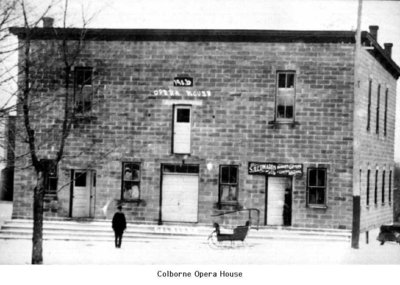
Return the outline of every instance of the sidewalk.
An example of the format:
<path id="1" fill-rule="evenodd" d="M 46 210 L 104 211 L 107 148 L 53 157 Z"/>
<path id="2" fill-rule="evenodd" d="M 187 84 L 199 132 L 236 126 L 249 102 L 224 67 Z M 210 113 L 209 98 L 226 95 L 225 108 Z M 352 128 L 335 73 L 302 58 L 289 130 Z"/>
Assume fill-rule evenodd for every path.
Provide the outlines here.
<path id="1" fill-rule="evenodd" d="M 279 241 L 280 240 L 248 241 L 246 246 L 239 246 L 232 248 L 213 249 L 204 241 L 186 239 L 150 241 L 124 242 L 121 249 L 115 249 L 112 242 L 84 242 L 62 241 L 44 241 L 44 264 L 70 265 L 94 265 L 109 264 L 120 265 L 124 264 L 137 265 L 160 265 L 164 264 L 175 265 L 193 264 L 206 265 L 220 264 L 229 265 L 297 265 L 382 264 L 391 264 L 396 265 L 400 264 L 400 245 L 395 243 L 387 243 L 382 246 L 371 236 L 370 244 L 360 244 L 360 250 L 350 249 L 350 244 L 343 242 Z M 0 240 L 0 264 L 14 265 L 19 264 L 30 264 L 31 250 L 31 240 Z"/>

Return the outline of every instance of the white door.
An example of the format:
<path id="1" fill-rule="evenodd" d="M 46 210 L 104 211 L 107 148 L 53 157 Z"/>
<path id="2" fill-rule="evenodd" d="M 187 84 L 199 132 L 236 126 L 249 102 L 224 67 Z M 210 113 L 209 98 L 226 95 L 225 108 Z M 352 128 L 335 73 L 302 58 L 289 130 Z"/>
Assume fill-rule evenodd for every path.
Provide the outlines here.
<path id="1" fill-rule="evenodd" d="M 191 110 L 190 106 L 175 106 L 174 111 L 173 144 L 173 153 L 184 154 L 190 154 L 191 150 Z"/>
<path id="2" fill-rule="evenodd" d="M 283 225 L 283 209 L 284 203 L 285 189 L 290 187 L 290 182 L 288 177 L 268 177 L 268 185 L 267 210 L 266 208 L 267 214 L 267 225 Z"/>
<path id="3" fill-rule="evenodd" d="M 95 171 L 89 171 L 83 170 L 81 171 L 77 170 L 73 172 L 73 181 L 72 210 L 72 217 L 93 217 L 94 213 L 95 185 L 96 185 Z"/>
<path id="4" fill-rule="evenodd" d="M 198 222 L 198 175 L 176 173 L 178 174 L 164 174 L 162 184 L 162 221 L 181 222 Z"/>

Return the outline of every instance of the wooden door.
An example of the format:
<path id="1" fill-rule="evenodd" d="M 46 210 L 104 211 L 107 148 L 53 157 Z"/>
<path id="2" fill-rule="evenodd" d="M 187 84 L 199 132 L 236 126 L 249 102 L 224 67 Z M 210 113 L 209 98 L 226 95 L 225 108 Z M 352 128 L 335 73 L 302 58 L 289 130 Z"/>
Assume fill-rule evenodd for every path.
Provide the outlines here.
<path id="1" fill-rule="evenodd" d="M 198 175 L 188 174 L 163 174 L 162 191 L 163 191 L 162 198 L 162 221 L 181 222 L 198 222 Z"/>
<path id="2" fill-rule="evenodd" d="M 173 153 L 184 154 L 190 154 L 191 150 L 191 120 L 192 114 L 190 106 L 174 106 L 174 116 L 173 139 Z"/>
<path id="3" fill-rule="evenodd" d="M 72 211 L 71 216 L 76 218 L 80 218 L 84 217 L 89 218 L 94 216 L 95 195 L 96 177 L 94 171 L 88 170 L 73 170 L 72 173 L 73 180 L 72 183 Z"/>
<path id="4" fill-rule="evenodd" d="M 290 187 L 290 177 L 268 177 L 267 208 L 266 206 L 267 216 L 267 225 L 283 225 L 283 210 L 285 194 L 285 189 Z"/>

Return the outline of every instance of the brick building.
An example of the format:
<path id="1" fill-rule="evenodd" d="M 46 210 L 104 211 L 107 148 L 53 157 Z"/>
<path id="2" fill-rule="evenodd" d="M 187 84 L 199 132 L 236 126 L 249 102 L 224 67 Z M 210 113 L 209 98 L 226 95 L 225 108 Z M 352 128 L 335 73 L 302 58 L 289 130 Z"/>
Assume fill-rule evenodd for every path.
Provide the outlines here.
<path id="1" fill-rule="evenodd" d="M 377 43 L 377 28 L 372 26 L 370 32 L 363 32 L 360 67 L 355 71 L 355 31 L 151 30 L 86 30 L 84 48 L 73 68 L 76 118 L 67 143 L 65 157 L 58 166 L 51 164 L 55 155 L 52 130 L 59 127 L 63 68 L 57 43 L 62 33 L 72 42 L 82 34 L 80 29 L 37 28 L 32 35 L 32 50 L 38 50 L 33 77 L 40 86 L 39 103 L 32 116 L 36 123 L 35 133 L 41 145 L 40 154 L 47 167 L 45 217 L 72 218 L 110 218 L 117 204 L 122 204 L 129 220 L 144 223 L 178 223 L 209 224 L 219 213 L 239 209 L 256 208 L 260 210 L 260 224 L 265 225 L 350 229 L 352 225 L 354 188 L 361 189 L 361 229 L 365 231 L 393 219 L 392 187 L 394 164 L 394 137 L 396 94 L 396 81 L 400 74 L 400 69 L 391 58 L 391 44 L 386 44 L 384 49 Z M 14 204 L 13 217 L 31 217 L 33 176 L 28 168 L 17 168 L 15 175 Z M 238 224 L 247 217 L 240 213 L 222 217 L 226 223 Z M 11 28 L 23 43 L 25 35 L 24 28 Z M 20 152 L 26 151 L 26 144 L 18 142 Z M 28 160 L 20 160 L 20 165 L 30 164 Z M 52 65 L 44 62 L 52 58 Z"/>

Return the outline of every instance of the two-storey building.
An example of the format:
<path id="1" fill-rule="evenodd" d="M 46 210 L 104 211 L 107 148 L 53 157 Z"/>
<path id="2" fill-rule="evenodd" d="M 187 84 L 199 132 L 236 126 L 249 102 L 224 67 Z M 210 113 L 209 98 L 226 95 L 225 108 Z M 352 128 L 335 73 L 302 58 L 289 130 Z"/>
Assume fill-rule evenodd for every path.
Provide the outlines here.
<path id="1" fill-rule="evenodd" d="M 400 74 L 400 69 L 391 58 L 390 43 L 383 49 L 377 42 L 377 28 L 372 26 L 370 32 L 363 32 L 359 68 L 355 70 L 355 31 L 209 30 L 149 30 L 89 29 L 84 31 L 85 42 L 72 71 L 74 78 L 71 88 L 77 117 L 66 143 L 65 156 L 59 165 L 54 165 L 56 135 L 62 111 L 63 66 L 59 47 L 60 35 L 66 35 L 71 44 L 83 34 L 81 29 L 38 28 L 30 35 L 32 50 L 38 50 L 32 78 L 39 86 L 39 99 L 32 115 L 41 159 L 47 163 L 45 212 L 47 217 L 72 218 L 110 218 L 117 204 L 121 204 L 129 220 L 144 223 L 178 223 L 209 224 L 220 213 L 237 209 L 258 208 L 262 225 L 352 229 L 354 187 L 358 187 L 361 194 L 361 229 L 366 230 L 393 220 L 394 131 L 395 127 L 396 81 Z M 18 167 L 15 172 L 14 207 L 13 217 L 32 217 L 32 168 Z M 246 217 L 239 213 L 224 217 L 227 223 L 241 223 Z M 23 44 L 26 31 L 22 28 L 12 28 Z M 18 141 L 20 155 L 26 150 L 26 143 Z M 29 164 L 28 158 L 19 161 L 21 167 Z"/>

